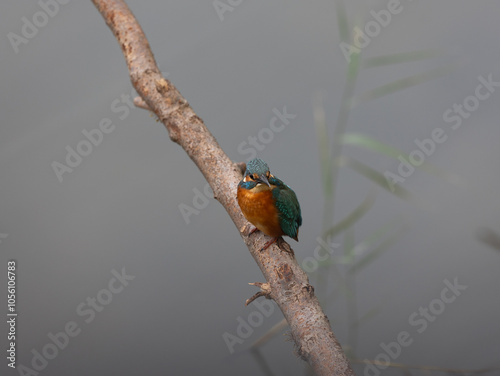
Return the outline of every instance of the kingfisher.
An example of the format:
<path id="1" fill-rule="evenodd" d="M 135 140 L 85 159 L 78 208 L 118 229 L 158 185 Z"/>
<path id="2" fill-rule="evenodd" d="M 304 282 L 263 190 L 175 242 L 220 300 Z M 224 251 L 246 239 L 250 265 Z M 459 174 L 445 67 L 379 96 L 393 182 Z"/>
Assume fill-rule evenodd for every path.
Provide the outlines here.
<path id="1" fill-rule="evenodd" d="M 237 188 L 237 197 L 238 203 L 246 219 L 256 227 L 248 233 L 249 235 L 258 230 L 273 238 L 262 247 L 260 251 L 267 249 L 270 245 L 277 241 L 280 236 L 287 235 L 298 242 L 298 229 L 302 224 L 301 209 L 295 193 L 291 188 L 276 177 L 270 173 L 268 165 L 261 159 L 255 158 L 247 163 L 245 173 Z"/>

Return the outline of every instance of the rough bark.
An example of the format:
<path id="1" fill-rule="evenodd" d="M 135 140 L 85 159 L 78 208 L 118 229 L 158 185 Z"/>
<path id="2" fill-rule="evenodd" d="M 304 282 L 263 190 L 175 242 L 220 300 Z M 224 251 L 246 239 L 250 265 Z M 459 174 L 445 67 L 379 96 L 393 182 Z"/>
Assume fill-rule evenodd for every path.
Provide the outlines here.
<path id="1" fill-rule="evenodd" d="M 170 81 L 163 78 L 156 64 L 148 42 L 139 24 L 123 0 L 92 0 L 117 39 L 121 47 L 128 66 L 132 83 L 144 102 L 140 107 L 147 107 L 154 112 L 165 126 L 172 140 L 181 146 L 201 171 L 213 190 L 214 196 L 223 206 L 239 231 L 245 243 L 261 270 L 267 282 L 263 284 L 257 284 L 261 289 L 259 296 L 273 299 L 282 311 L 291 329 L 291 333 L 296 345 L 297 353 L 310 364 L 317 375 L 354 375 L 340 345 L 331 330 L 329 320 L 323 312 L 305 273 L 299 266 L 289 245 L 284 241 L 280 241 L 262 252 L 257 251 L 266 243 L 266 236 L 259 232 L 247 237 L 249 225 L 242 214 L 236 199 L 236 187 L 242 176 L 240 166 L 229 159 L 202 121 L 195 113 L 188 103 Z"/>

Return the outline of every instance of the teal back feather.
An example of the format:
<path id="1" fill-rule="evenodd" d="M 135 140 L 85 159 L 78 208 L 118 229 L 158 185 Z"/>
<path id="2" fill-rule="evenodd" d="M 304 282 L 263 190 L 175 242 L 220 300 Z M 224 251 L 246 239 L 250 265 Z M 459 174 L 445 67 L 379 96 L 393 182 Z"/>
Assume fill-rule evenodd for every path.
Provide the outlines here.
<path id="1" fill-rule="evenodd" d="M 270 177 L 269 180 L 270 184 L 276 186 L 272 192 L 275 204 L 279 212 L 280 227 L 286 235 L 296 240 L 298 236 L 298 229 L 302 224 L 301 209 L 298 200 L 294 191 L 279 179 L 275 177 Z"/>

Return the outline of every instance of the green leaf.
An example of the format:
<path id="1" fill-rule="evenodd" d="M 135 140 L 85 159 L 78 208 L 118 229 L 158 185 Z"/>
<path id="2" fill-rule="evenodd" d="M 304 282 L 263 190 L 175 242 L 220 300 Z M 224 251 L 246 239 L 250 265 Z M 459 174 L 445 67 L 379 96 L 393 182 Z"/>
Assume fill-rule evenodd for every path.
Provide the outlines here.
<path id="1" fill-rule="evenodd" d="M 340 160 L 340 164 L 350 168 L 364 176 L 373 182 L 381 187 L 397 196 L 402 199 L 409 200 L 413 199 L 413 195 L 407 190 L 400 185 L 396 184 L 392 186 L 389 185 L 387 180 L 385 176 L 381 173 L 362 163 L 352 158 L 346 156 L 342 156 Z"/>
<path id="2" fill-rule="evenodd" d="M 347 77 L 348 83 L 353 83 L 355 82 L 359 72 L 361 64 L 361 52 L 357 53 L 353 53 L 349 62 L 348 67 L 348 73 Z M 351 99 L 353 98 L 348 98 Z"/>
<path id="3" fill-rule="evenodd" d="M 342 136 L 341 142 L 346 145 L 358 146 L 390 157 L 396 159 L 403 156 L 407 160 L 409 159 L 409 155 L 398 149 L 383 143 L 367 135 L 359 133 L 347 133 Z M 414 166 L 417 168 L 443 179 L 452 184 L 458 185 L 464 181 L 460 176 L 444 170 L 425 161 L 419 166 Z"/>
<path id="4" fill-rule="evenodd" d="M 407 155 L 400 150 L 388 145 L 381 142 L 365 134 L 357 133 L 347 133 L 343 135 L 341 142 L 344 144 L 356 146 L 361 147 L 397 159 L 401 155 Z"/>
<path id="5" fill-rule="evenodd" d="M 374 249 L 362 257 L 353 265 L 349 271 L 351 273 L 356 273 L 367 266 L 380 256 L 380 255 L 391 247 L 407 228 L 407 225 L 401 225 L 398 230 L 391 236 L 390 236 Z M 364 246 L 371 247 L 371 245 L 377 242 L 381 238 L 387 234 L 390 230 L 394 228 L 397 222 L 391 221 L 373 233 L 368 239 L 364 241 Z M 397 221 L 400 222 L 401 218 L 397 218 Z"/>
<path id="6" fill-rule="evenodd" d="M 344 254 L 343 258 L 345 264 L 350 264 L 354 261 L 355 257 L 354 249 L 355 247 L 355 242 L 354 229 L 351 227 L 346 229 L 344 237 Z"/>
<path id="7" fill-rule="evenodd" d="M 440 51 L 433 49 L 429 49 L 425 50 L 415 51 L 410 52 L 393 54 L 369 58 L 365 58 L 362 64 L 363 68 L 371 68 L 384 66 L 388 65 L 419 61 L 435 57 L 440 55 Z"/>
<path id="8" fill-rule="evenodd" d="M 335 2 L 335 6 L 337 18 L 337 22 L 339 31 L 340 40 L 343 42 L 347 42 L 350 38 L 350 34 L 348 24 L 348 19 L 343 1 L 341 0 L 336 0 Z"/>
<path id="9" fill-rule="evenodd" d="M 405 78 L 394 81 L 371 90 L 369 90 L 355 98 L 353 105 L 357 105 L 362 102 L 376 99 L 417 85 L 448 74 L 453 68 L 449 66 L 447 67 L 441 67 Z"/>
<path id="10" fill-rule="evenodd" d="M 329 139 L 324 110 L 323 101 L 321 94 L 318 94 L 313 101 L 313 114 L 316 133 L 320 157 L 321 176 L 322 178 L 323 188 L 325 196 L 329 196 L 332 190 L 331 185 L 331 156 L 329 144 Z"/>
<path id="11" fill-rule="evenodd" d="M 327 232 L 327 236 L 333 238 L 341 232 L 349 228 L 355 224 L 359 220 L 371 209 L 375 201 L 376 195 L 376 190 L 371 190 L 367 196 L 361 204 L 357 207 L 347 216 L 342 220 L 336 224 L 330 229 Z"/>

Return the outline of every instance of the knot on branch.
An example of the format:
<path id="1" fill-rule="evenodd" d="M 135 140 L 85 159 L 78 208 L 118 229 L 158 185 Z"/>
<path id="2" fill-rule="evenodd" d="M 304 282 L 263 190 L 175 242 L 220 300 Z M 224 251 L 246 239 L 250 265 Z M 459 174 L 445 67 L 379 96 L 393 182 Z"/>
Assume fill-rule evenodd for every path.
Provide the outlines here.
<path id="1" fill-rule="evenodd" d="M 158 92 L 164 96 L 169 90 L 170 85 L 169 84 L 168 80 L 164 79 L 166 78 L 161 77 L 161 78 L 155 81 L 156 88 Z"/>
<path id="2" fill-rule="evenodd" d="M 288 283 L 292 281 L 294 274 L 292 269 L 289 264 L 285 263 L 281 263 L 276 269 L 276 273 L 279 279 Z"/>
<path id="3" fill-rule="evenodd" d="M 307 294 L 311 297 L 314 296 L 314 288 L 313 286 L 309 284 L 306 284 L 302 286 L 302 289 L 303 293 Z"/>
<path id="4" fill-rule="evenodd" d="M 292 248 L 290 246 L 283 238 L 279 238 L 278 241 L 278 246 L 280 249 L 281 250 L 286 252 L 291 256 L 289 257 L 294 258 L 294 252 Z"/>

